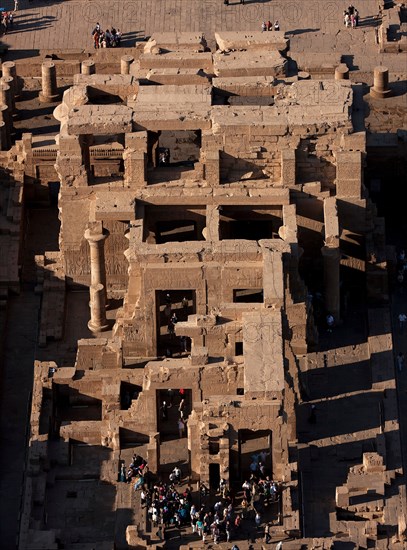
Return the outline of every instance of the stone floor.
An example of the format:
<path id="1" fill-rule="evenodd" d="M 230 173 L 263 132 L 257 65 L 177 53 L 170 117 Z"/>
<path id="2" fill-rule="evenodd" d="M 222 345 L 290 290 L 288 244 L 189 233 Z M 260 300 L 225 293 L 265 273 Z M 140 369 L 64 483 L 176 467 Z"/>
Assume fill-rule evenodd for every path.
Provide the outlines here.
<path id="1" fill-rule="evenodd" d="M 374 28 L 379 7 L 375 0 L 365 0 L 356 6 L 360 13 L 360 28 L 343 32 L 343 11 L 349 4 L 348 0 L 324 3 L 314 0 L 274 0 L 246 1 L 244 5 L 236 0 L 225 6 L 222 0 L 135 0 L 110 2 L 106 0 L 89 1 L 83 0 L 71 0 L 67 2 L 36 1 L 20 0 L 20 10 L 16 13 L 14 26 L 3 38 L 4 42 L 14 49 L 22 50 L 49 49 L 79 49 L 92 47 L 91 31 L 98 20 L 103 29 L 113 25 L 124 33 L 122 45 L 133 46 L 135 41 L 150 36 L 153 32 L 174 31 L 204 31 L 208 37 L 216 30 L 260 30 L 263 20 L 279 21 L 281 30 L 290 34 L 294 42 L 305 43 L 307 51 L 320 51 L 321 35 L 324 39 L 324 51 L 352 48 L 359 52 L 361 43 L 374 47 Z M 12 0 L 5 0 L 2 5 L 8 9 L 13 5 Z"/>

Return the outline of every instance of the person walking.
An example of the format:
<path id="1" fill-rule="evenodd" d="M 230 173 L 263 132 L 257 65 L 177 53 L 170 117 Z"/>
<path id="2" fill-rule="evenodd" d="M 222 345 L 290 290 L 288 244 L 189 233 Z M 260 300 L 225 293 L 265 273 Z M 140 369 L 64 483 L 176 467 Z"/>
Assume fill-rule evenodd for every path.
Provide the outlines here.
<path id="1" fill-rule="evenodd" d="M 326 317 L 327 331 L 328 332 L 332 332 L 332 329 L 335 323 L 335 320 L 333 315 L 329 313 Z"/>
<path id="2" fill-rule="evenodd" d="M 180 484 L 181 480 L 181 471 L 179 467 L 177 466 L 175 466 L 173 470 L 173 471 L 175 478 L 176 483 Z"/>
<path id="3" fill-rule="evenodd" d="M 270 529 L 270 525 L 268 522 L 265 526 L 264 531 L 264 541 L 267 545 L 269 543 L 271 539 Z"/>
<path id="4" fill-rule="evenodd" d="M 181 352 L 187 352 L 187 340 L 186 336 L 182 335 L 181 337 L 180 335 L 180 344 Z"/>
<path id="5" fill-rule="evenodd" d="M 397 356 L 396 363 L 397 361 L 397 367 L 399 372 L 402 372 L 404 365 L 405 360 L 404 358 L 404 354 L 400 351 L 398 355 Z"/>
<path id="6" fill-rule="evenodd" d="M 184 421 L 185 413 L 185 400 L 186 399 L 182 398 L 179 405 L 178 410 L 178 411 L 180 415 L 180 419 Z"/>
<path id="7" fill-rule="evenodd" d="M 259 512 L 257 511 L 256 510 L 255 517 L 255 523 L 257 528 L 260 527 L 261 523 L 261 516 Z"/>
<path id="8" fill-rule="evenodd" d="M 181 302 L 183 310 L 187 317 L 187 314 L 189 306 L 189 301 L 185 295 L 182 299 L 182 302 Z"/>
<path id="9" fill-rule="evenodd" d="M 179 432 L 179 438 L 183 438 L 184 437 L 185 429 L 185 424 L 181 417 L 179 418 L 177 423 Z"/>
<path id="10" fill-rule="evenodd" d="M 168 407 L 166 401 L 164 401 L 162 402 L 161 411 L 161 415 L 163 421 L 167 420 L 168 416 Z"/>
<path id="11" fill-rule="evenodd" d="M 407 320 L 407 317 L 405 313 L 400 313 L 398 316 L 399 325 L 400 333 L 401 335 L 402 333 Z"/>

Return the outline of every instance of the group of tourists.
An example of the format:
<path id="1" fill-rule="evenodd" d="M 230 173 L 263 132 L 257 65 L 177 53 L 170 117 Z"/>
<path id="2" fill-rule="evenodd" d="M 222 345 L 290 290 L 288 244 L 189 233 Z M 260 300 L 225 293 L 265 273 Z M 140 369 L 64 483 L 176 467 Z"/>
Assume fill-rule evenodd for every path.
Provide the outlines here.
<path id="1" fill-rule="evenodd" d="M 264 465 L 268 453 L 260 453 L 251 457 L 250 474 L 241 485 L 241 495 L 236 499 L 225 478 L 221 478 L 217 490 L 211 495 L 209 490 L 202 482 L 199 486 L 199 499 L 194 498 L 190 487 L 184 483 L 181 469 L 177 464 L 170 473 L 166 482 L 161 479 L 154 480 L 148 473 L 147 460 L 134 453 L 130 465 L 121 464 L 119 476 L 119 481 L 133 484 L 133 488 L 140 494 L 140 506 L 146 509 L 147 517 L 157 537 L 162 540 L 171 536 L 171 531 L 177 532 L 185 528 L 191 529 L 193 534 L 201 539 L 203 544 L 211 541 L 215 544 L 236 540 L 247 537 L 253 540 L 253 536 L 261 536 L 266 544 L 271 541 L 271 522 L 262 520 L 268 506 L 281 500 L 281 486 L 267 475 Z"/>
<path id="2" fill-rule="evenodd" d="M 201 505 L 193 504 L 192 494 L 188 486 L 184 489 L 180 488 L 181 478 L 181 470 L 177 465 L 169 476 L 168 482 L 159 481 L 150 489 L 143 487 L 140 494 L 142 508 L 147 507 L 147 515 L 153 527 L 158 529 L 157 534 L 160 539 L 164 539 L 163 528 L 168 529 L 175 528 L 180 529 L 191 526 L 193 532 L 205 543 L 208 537 L 212 536 L 214 543 L 218 542 L 223 538 L 229 541 L 235 528 L 240 525 L 240 515 L 237 521 L 233 514 L 233 501 L 229 495 L 215 503 L 214 507 L 206 506 L 205 501 L 208 491 L 203 484 L 201 488 Z"/>
<path id="3" fill-rule="evenodd" d="M 14 17 L 13 13 L 12 11 L 6 12 L 8 11 L 2 11 L 1 14 L 1 34 L 7 34 L 8 30 L 13 27 Z"/>
<path id="4" fill-rule="evenodd" d="M 182 474 L 179 467 L 176 465 L 170 474 L 167 484 L 160 479 L 150 487 L 145 484 L 140 490 L 140 499 L 142 508 L 147 508 L 147 516 L 153 527 L 158 529 L 157 534 L 161 540 L 164 538 L 163 531 L 163 527 L 168 529 L 172 527 L 180 528 L 189 524 L 190 520 L 191 511 L 194 507 L 192 503 L 192 495 L 189 487 L 181 489 Z"/>
<path id="5" fill-rule="evenodd" d="M 143 458 L 137 454 L 134 454 L 131 462 L 127 468 L 123 461 L 120 467 L 119 481 L 127 483 L 134 483 L 134 489 L 136 490 L 142 487 L 145 483 L 145 475 L 148 470 L 147 461 Z"/>
<path id="6" fill-rule="evenodd" d="M 278 20 L 275 21 L 273 25 L 269 19 L 267 22 L 265 21 L 262 22 L 261 28 L 262 32 L 269 31 L 278 31 L 280 30 L 280 26 Z"/>
<path id="7" fill-rule="evenodd" d="M 115 47 L 119 47 L 121 43 L 122 34 L 120 29 L 116 29 L 112 26 L 110 30 L 103 31 L 98 21 L 92 31 L 92 36 L 95 49 Z"/>
<path id="8" fill-rule="evenodd" d="M 349 27 L 354 28 L 358 26 L 359 20 L 359 13 L 357 9 L 352 5 L 350 5 L 343 13 L 344 23 L 345 27 Z"/>

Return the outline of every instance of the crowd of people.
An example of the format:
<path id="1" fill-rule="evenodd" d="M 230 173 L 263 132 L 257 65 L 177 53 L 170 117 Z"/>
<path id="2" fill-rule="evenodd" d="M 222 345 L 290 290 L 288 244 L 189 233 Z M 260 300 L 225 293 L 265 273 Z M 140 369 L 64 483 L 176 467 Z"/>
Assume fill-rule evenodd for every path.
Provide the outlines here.
<path id="1" fill-rule="evenodd" d="M 202 482 L 198 486 L 199 492 L 193 495 L 191 488 L 184 480 L 180 466 L 176 465 L 169 474 L 167 482 L 149 474 L 147 461 L 141 456 L 134 454 L 129 465 L 121 463 L 119 473 L 119 481 L 132 484 L 134 490 L 139 492 L 141 507 L 145 509 L 152 530 L 160 540 L 173 536 L 179 536 L 183 529 L 191 530 L 193 535 L 200 538 L 203 544 L 210 541 L 216 544 L 246 538 L 251 539 L 260 537 L 268 544 L 271 539 L 271 525 L 267 512 L 273 504 L 281 502 L 282 486 L 270 477 L 267 467 L 270 451 L 263 451 L 251 455 L 248 474 L 241 486 L 234 486 L 233 491 L 225 479 L 221 478 L 217 488 L 211 492 Z M 178 390 L 168 389 L 160 407 L 163 421 L 167 419 L 168 409 L 177 408 L 179 420 L 185 424 L 188 414 L 185 389 Z"/>
<path id="2" fill-rule="evenodd" d="M 148 470 L 147 461 L 143 458 L 137 454 L 134 454 L 130 463 L 127 468 L 124 462 L 121 463 L 119 477 L 119 481 L 127 483 L 134 483 L 134 490 L 140 489 L 146 482 L 145 476 Z"/>
<path id="3" fill-rule="evenodd" d="M 354 28 L 358 26 L 359 22 L 359 13 L 357 9 L 352 5 L 350 5 L 343 13 L 345 27 L 349 27 Z"/>
<path id="4" fill-rule="evenodd" d="M 161 480 L 153 484 L 151 488 L 145 486 L 141 488 L 140 498 L 141 502 L 141 506 L 147 508 L 147 516 L 153 528 L 158 528 L 157 534 L 162 540 L 164 537 L 163 532 L 163 528 L 177 527 L 180 528 L 188 524 L 193 506 L 192 501 L 192 495 L 189 487 L 182 489 L 180 488 L 181 478 L 181 469 L 176 465 L 170 474 L 167 484 Z"/>
<path id="5" fill-rule="evenodd" d="M 102 30 L 98 21 L 92 31 L 93 44 L 95 49 L 103 48 L 118 47 L 120 46 L 122 37 L 122 33 L 119 28 L 116 30 L 113 25 L 110 29 Z"/>
<path id="6" fill-rule="evenodd" d="M 8 30 L 13 27 L 14 17 L 13 11 L 2 11 L 1 14 L 1 34 L 7 34 Z"/>
<path id="7" fill-rule="evenodd" d="M 121 480 L 128 482 L 134 481 L 134 489 L 139 490 L 141 507 L 146 509 L 147 517 L 157 537 L 164 541 L 166 530 L 191 528 L 193 534 L 200 538 L 204 544 L 210 540 L 215 544 L 224 541 L 228 542 L 247 536 L 247 525 L 250 533 L 254 528 L 257 536 L 263 537 L 265 544 L 271 541 L 271 524 L 261 518 L 268 506 L 279 501 L 281 497 L 281 486 L 270 478 L 265 472 L 264 465 L 258 455 L 254 456 L 250 467 L 251 473 L 242 485 L 240 497 L 236 499 L 225 479 L 221 478 L 214 500 L 210 495 L 210 490 L 202 483 L 199 487 L 199 502 L 195 502 L 190 487 L 184 484 L 180 467 L 176 465 L 169 475 L 167 483 L 160 479 L 154 482 L 148 482 L 143 478 L 147 465 L 146 461 L 134 454 L 132 462 L 126 472 L 123 464 L 122 469 Z"/>

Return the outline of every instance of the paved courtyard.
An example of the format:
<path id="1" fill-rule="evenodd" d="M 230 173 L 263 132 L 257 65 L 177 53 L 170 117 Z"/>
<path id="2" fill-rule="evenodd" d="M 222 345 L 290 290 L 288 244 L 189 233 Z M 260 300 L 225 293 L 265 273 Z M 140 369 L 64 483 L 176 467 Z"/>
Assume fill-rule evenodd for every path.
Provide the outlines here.
<path id="1" fill-rule="evenodd" d="M 374 0 L 364 0 L 355 6 L 359 9 L 361 26 L 357 29 L 344 29 L 342 15 L 350 0 L 323 2 L 319 0 L 281 0 L 263 1 L 249 0 L 243 5 L 237 0 L 231 0 L 229 6 L 225 6 L 222 0 L 117 0 L 113 2 L 106 0 L 69 0 L 57 2 L 47 2 L 20 0 L 20 10 L 16 13 L 14 27 L 2 40 L 13 49 L 87 49 L 92 47 L 91 31 L 97 21 L 105 28 L 113 25 L 124 33 L 124 45 L 133 46 L 135 41 L 156 32 L 171 31 L 203 31 L 209 36 L 218 30 L 260 30 L 262 20 L 279 21 L 281 29 L 296 39 L 305 34 L 307 51 L 327 51 L 340 45 L 342 50 L 360 50 L 359 46 L 365 44 L 371 47 L 371 54 L 375 51 L 374 36 L 374 27 L 377 23 L 378 3 Z M 6 0 L 1 5 L 10 10 L 15 3 L 11 0 Z"/>

